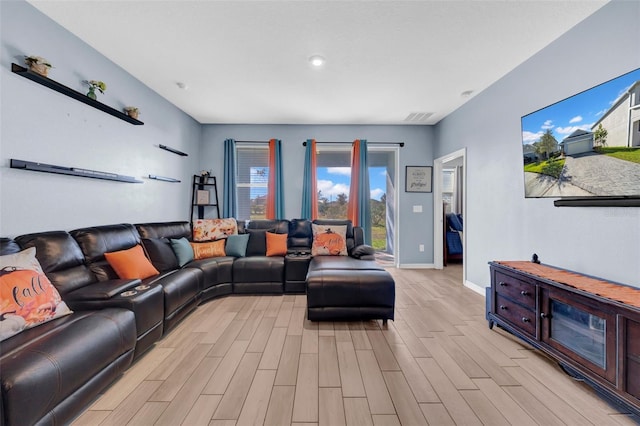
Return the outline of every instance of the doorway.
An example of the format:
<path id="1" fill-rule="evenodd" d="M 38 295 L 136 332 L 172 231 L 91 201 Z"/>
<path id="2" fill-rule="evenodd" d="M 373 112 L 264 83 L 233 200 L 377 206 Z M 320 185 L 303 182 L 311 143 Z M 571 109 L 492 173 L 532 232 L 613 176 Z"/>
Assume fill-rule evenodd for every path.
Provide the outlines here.
<path id="1" fill-rule="evenodd" d="M 370 189 L 370 200 L 372 239 L 371 244 L 374 248 L 377 262 L 383 265 L 396 267 L 398 262 L 396 226 L 398 167 L 399 150 L 397 145 L 370 144 L 368 148 L 368 166 Z M 344 219 L 347 215 L 347 206 L 351 171 L 350 167 L 351 145 L 334 143 L 329 146 L 318 146 L 317 158 L 318 217 L 322 219 Z"/>
<path id="2" fill-rule="evenodd" d="M 447 239 L 447 230 L 454 231 L 459 238 L 458 242 L 461 246 L 461 250 L 455 249 L 463 266 L 463 284 L 466 279 L 466 269 L 464 263 L 464 258 L 466 251 L 466 233 L 463 228 L 466 221 L 466 149 L 462 149 L 434 160 L 434 267 L 442 270 L 445 266 L 446 260 L 445 246 Z M 449 222 L 457 218 L 459 223 L 454 224 L 453 230 Z M 453 245 L 455 245 L 454 236 L 450 235 Z M 456 216 L 454 218 L 450 217 L 448 222 L 447 214 Z"/>

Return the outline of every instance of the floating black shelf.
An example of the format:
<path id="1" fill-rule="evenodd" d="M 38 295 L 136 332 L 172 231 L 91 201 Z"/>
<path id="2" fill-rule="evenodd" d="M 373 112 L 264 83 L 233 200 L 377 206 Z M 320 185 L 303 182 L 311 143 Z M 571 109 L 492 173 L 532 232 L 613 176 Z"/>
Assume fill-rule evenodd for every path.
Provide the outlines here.
<path id="1" fill-rule="evenodd" d="M 144 123 L 136 119 L 130 117 L 126 114 L 111 107 L 88 97 L 84 94 L 74 90 L 42 75 L 32 72 L 26 68 L 14 63 L 12 63 L 11 71 L 16 74 L 42 85 L 67 96 L 100 110 L 115 117 L 128 122 L 134 125 L 143 125 Z"/>
<path id="2" fill-rule="evenodd" d="M 61 166 L 14 159 L 10 159 L 10 166 L 11 168 L 50 173 L 68 175 L 89 178 L 108 180 L 131 183 L 144 183 L 130 176 L 120 175 L 113 173 L 92 170 L 70 167 Z"/>
<path id="3" fill-rule="evenodd" d="M 160 144 L 159 147 L 160 148 L 164 150 L 168 151 L 181 156 L 188 156 L 188 154 L 173 148 L 169 147 L 165 145 Z"/>
<path id="4" fill-rule="evenodd" d="M 174 178 L 161 176 L 153 175 L 149 175 L 149 179 L 164 181 L 167 182 L 178 183 L 182 182 L 179 180 Z"/>

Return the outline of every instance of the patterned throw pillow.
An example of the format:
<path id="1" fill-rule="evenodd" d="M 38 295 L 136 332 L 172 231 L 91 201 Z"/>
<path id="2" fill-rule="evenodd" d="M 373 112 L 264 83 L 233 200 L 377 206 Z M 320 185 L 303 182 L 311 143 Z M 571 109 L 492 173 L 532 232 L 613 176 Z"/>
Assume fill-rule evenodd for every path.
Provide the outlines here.
<path id="1" fill-rule="evenodd" d="M 194 221 L 193 226 L 193 241 L 201 242 L 206 241 L 213 241 L 226 238 L 230 235 L 238 235 L 238 230 L 237 223 L 235 218 L 225 218 L 221 219 L 199 219 Z"/>
<path id="2" fill-rule="evenodd" d="M 346 233 L 347 225 L 341 225 L 336 226 L 330 225 L 322 225 L 312 224 L 313 239 L 312 248 L 312 256 L 322 255 L 343 256 L 348 256 L 346 242 Z"/>
<path id="3" fill-rule="evenodd" d="M 217 257 L 221 257 L 226 256 L 225 251 L 225 240 L 216 241 L 204 243 L 189 243 L 193 249 L 194 253 L 194 259 L 197 260 L 208 258 Z"/>
<path id="4" fill-rule="evenodd" d="M 4 256 L 0 256 L 0 342 L 24 330 L 65 315 L 73 313 L 62 300 L 59 293 L 43 272 L 41 267 L 35 256 L 36 249 L 33 247 L 18 253 Z"/>

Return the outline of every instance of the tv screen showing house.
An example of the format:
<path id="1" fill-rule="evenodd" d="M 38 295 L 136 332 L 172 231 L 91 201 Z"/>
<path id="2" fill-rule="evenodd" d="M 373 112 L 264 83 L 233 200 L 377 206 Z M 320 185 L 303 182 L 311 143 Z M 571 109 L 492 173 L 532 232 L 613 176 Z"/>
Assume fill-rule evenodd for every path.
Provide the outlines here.
<path id="1" fill-rule="evenodd" d="M 522 137 L 525 195 L 530 198 L 549 197 L 640 197 L 640 68 L 522 117 Z"/>

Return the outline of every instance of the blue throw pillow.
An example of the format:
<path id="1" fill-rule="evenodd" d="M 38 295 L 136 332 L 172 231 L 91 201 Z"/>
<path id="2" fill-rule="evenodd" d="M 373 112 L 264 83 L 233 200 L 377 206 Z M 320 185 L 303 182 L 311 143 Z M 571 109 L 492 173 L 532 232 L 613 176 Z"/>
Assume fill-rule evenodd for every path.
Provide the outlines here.
<path id="1" fill-rule="evenodd" d="M 245 257 L 247 245 L 249 241 L 249 234 L 238 234 L 228 236 L 226 240 L 225 252 L 227 256 L 241 257 Z"/>
<path id="2" fill-rule="evenodd" d="M 170 242 L 172 248 L 178 260 L 180 268 L 194 259 L 194 252 L 188 240 L 184 237 L 178 239 L 171 239 Z"/>

